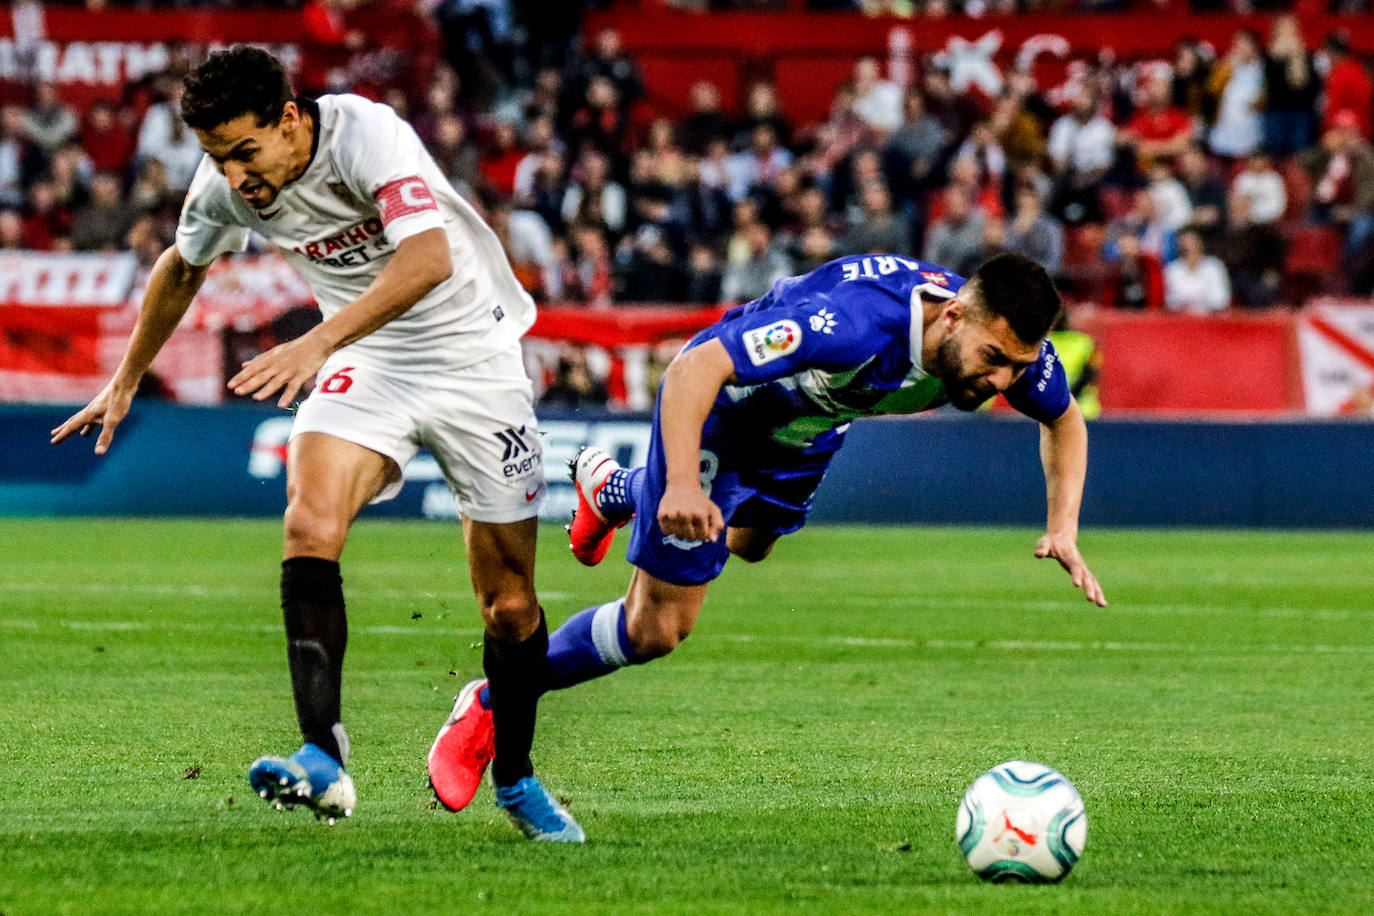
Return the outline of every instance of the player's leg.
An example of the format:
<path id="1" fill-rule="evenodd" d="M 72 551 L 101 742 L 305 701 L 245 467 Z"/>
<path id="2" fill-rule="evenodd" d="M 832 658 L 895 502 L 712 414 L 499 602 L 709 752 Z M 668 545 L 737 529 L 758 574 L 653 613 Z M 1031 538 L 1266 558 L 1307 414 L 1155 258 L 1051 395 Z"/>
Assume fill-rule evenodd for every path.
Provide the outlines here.
<path id="1" fill-rule="evenodd" d="M 781 534 L 776 530 L 751 527 L 739 527 L 731 526 L 727 531 L 727 545 L 731 554 L 749 563 L 760 562 L 769 555 Z"/>
<path id="2" fill-rule="evenodd" d="M 297 716 L 304 742 L 302 749 L 289 758 L 261 757 L 250 770 L 250 781 L 259 794 L 283 806 L 305 803 L 326 817 L 348 816 L 354 804 L 352 782 L 343 768 L 350 750 L 340 715 L 342 665 L 347 642 L 347 625 L 339 562 L 350 523 L 364 505 L 401 474 L 395 461 L 361 445 L 321 432 L 306 432 L 294 437 L 289 444 L 287 470 L 288 507 L 285 514 L 281 598 L 288 648 L 288 661 Z"/>
<path id="3" fill-rule="evenodd" d="M 573 554 L 584 565 L 593 566 L 599 564 L 609 550 L 616 530 L 623 526 L 635 515 L 642 492 L 645 468 L 624 468 L 602 449 L 585 445 L 568 465 L 578 497 L 578 505 L 568 530 Z"/>

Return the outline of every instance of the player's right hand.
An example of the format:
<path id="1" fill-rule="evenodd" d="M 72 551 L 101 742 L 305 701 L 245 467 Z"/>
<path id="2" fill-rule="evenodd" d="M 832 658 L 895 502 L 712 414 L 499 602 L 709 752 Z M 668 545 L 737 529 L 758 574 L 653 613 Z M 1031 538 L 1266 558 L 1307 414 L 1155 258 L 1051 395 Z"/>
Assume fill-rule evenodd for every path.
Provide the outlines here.
<path id="1" fill-rule="evenodd" d="M 669 483 L 658 506 L 657 519 L 659 527 L 665 534 L 687 541 L 714 541 L 725 528 L 721 511 L 699 486 L 675 486 Z"/>
<path id="2" fill-rule="evenodd" d="M 94 450 L 97 455 L 102 455 L 108 450 L 116 428 L 130 410 L 136 387 L 118 385 L 112 380 L 88 405 L 51 432 L 50 444 L 59 443 L 75 432 L 84 437 L 89 436 L 95 426 L 101 426 L 101 431 Z"/>

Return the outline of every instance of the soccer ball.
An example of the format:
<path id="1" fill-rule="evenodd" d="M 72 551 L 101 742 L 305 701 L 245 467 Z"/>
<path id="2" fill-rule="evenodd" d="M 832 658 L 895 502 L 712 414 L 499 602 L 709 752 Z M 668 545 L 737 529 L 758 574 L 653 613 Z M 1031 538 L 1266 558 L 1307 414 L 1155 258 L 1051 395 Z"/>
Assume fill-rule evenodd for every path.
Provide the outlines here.
<path id="1" fill-rule="evenodd" d="M 1055 770 L 1037 763 L 1010 760 L 979 776 L 966 792 L 958 811 L 955 834 L 961 851 L 976 874 L 986 880 L 996 882 L 1012 880 L 1027 883 L 1057 882 L 1066 876 L 1081 855 L 1086 841 L 1087 821 L 1083 800 L 1067 779 Z"/>

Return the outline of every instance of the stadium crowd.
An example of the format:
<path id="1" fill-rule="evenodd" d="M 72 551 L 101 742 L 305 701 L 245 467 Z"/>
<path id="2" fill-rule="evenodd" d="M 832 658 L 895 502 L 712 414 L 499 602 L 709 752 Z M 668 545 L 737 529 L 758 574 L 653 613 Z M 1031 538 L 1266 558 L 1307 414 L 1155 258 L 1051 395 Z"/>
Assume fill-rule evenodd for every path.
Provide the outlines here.
<path id="1" fill-rule="evenodd" d="M 1050 267 L 1073 296 L 1121 308 L 1202 312 L 1293 303 L 1316 291 L 1368 294 L 1374 289 L 1374 154 L 1369 146 L 1374 90 L 1368 71 L 1340 31 L 1309 52 L 1298 16 L 1279 15 L 1265 36 L 1240 29 L 1226 49 L 1181 41 L 1171 61 L 1121 63 L 1105 53 L 1058 108 L 1027 73 L 1012 73 L 997 98 L 953 90 L 950 72 L 926 57 L 908 88 L 886 80 L 876 59 L 860 59 L 821 123 L 795 123 L 767 80 L 750 84 L 737 118 L 710 81 L 691 87 L 691 109 L 677 117 L 644 118 L 645 81 L 613 29 L 589 36 L 579 51 L 576 16 L 536 35 L 517 33 L 518 19 L 492 13 L 503 5 L 438 3 L 428 24 L 449 62 L 422 71 L 380 67 L 370 41 L 337 17 L 321 20 L 314 42 L 337 56 L 307 59 L 301 83 L 312 91 L 354 89 L 389 102 L 411 121 L 445 172 L 479 207 L 502 239 L 522 281 L 543 302 L 738 302 L 762 295 L 775 280 L 847 253 L 886 251 L 912 254 L 966 273 L 997 250 L 1021 251 Z M 181 47 L 168 68 L 78 112 L 63 102 L 53 84 L 37 83 L 26 100 L 0 106 L 0 248 L 46 250 L 132 250 L 151 261 L 172 239 L 180 203 L 201 155 L 195 138 L 177 118 L 180 78 L 195 55 Z"/>

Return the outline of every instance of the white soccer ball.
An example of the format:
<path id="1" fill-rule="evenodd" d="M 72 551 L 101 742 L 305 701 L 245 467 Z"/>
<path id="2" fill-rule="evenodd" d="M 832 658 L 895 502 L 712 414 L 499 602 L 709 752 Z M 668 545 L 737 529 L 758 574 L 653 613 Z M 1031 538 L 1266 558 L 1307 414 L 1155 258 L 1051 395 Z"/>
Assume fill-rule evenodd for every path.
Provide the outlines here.
<path id="1" fill-rule="evenodd" d="M 1087 820 L 1084 805 L 1078 792 L 1061 773 L 1042 764 L 1010 760 L 979 776 L 965 793 L 956 818 L 956 837 L 960 848 L 974 872 L 987 881 L 1057 882 L 1067 875 L 1081 855 L 1086 842 Z"/>

